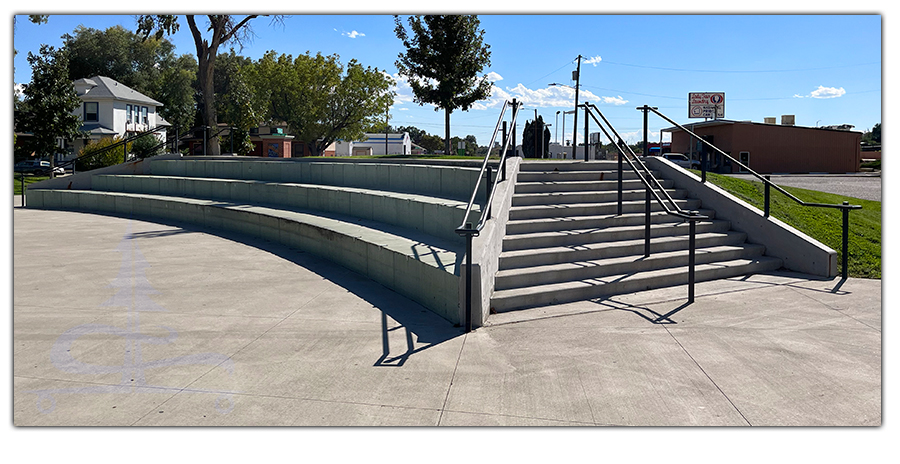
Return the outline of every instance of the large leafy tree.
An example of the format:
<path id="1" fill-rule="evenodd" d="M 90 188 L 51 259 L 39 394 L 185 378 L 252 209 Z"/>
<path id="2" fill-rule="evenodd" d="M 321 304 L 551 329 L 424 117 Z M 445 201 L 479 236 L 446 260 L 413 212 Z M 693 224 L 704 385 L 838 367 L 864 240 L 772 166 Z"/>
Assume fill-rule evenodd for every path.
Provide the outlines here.
<path id="1" fill-rule="evenodd" d="M 71 33 L 63 36 L 70 57 L 69 78 L 73 80 L 100 75 L 112 78 L 163 103 L 160 115 L 177 127 L 190 127 L 194 122 L 196 110 L 196 77 L 197 61 L 190 55 L 175 56 L 175 46 L 165 38 L 145 38 L 120 26 L 115 26 L 101 30 L 80 26 Z"/>
<path id="2" fill-rule="evenodd" d="M 207 27 L 203 30 L 198 26 L 196 15 L 185 15 L 185 19 L 188 24 L 195 44 L 198 64 L 198 81 L 201 104 L 200 109 L 202 124 L 211 127 L 217 127 L 217 113 L 214 80 L 217 58 L 220 47 L 234 43 L 240 46 L 251 37 L 252 33 L 249 23 L 260 15 L 248 15 L 240 17 L 232 15 L 206 15 Z M 140 15 L 137 20 L 137 32 L 147 38 L 152 34 L 158 39 L 176 32 L 180 28 L 176 15 Z M 217 137 L 209 137 L 206 153 L 214 155 L 221 154 Z M 281 16 L 275 16 L 276 21 L 280 21 Z"/>
<path id="3" fill-rule="evenodd" d="M 312 154 L 320 154 L 336 139 L 353 140 L 361 139 L 365 132 L 384 127 L 382 116 L 393 100 L 392 79 L 377 68 L 364 67 L 355 60 L 351 60 L 345 67 L 341 65 L 336 55 L 300 55 L 295 57 L 270 51 L 254 64 L 242 68 L 248 83 L 256 94 L 256 99 L 266 106 L 266 119 L 270 122 L 286 122 L 297 140 L 306 143 Z"/>
<path id="4" fill-rule="evenodd" d="M 40 156 L 50 156 L 51 166 L 55 166 L 54 154 L 58 151 L 58 139 L 72 140 L 80 136 L 81 120 L 73 112 L 82 103 L 76 94 L 73 82 L 68 78 L 68 56 L 65 49 L 59 49 L 43 44 L 37 56 L 29 51 L 28 60 L 32 70 L 32 80 L 23 89 L 24 100 L 22 106 L 23 110 L 19 117 L 17 131 L 32 133 L 26 148 Z"/>
<path id="5" fill-rule="evenodd" d="M 395 33 L 402 42 L 406 50 L 399 54 L 396 64 L 400 75 L 407 78 L 414 94 L 416 103 L 422 105 L 426 103 L 434 105 L 436 110 L 443 109 L 445 113 L 445 151 L 450 153 L 450 114 L 457 109 L 467 110 L 476 102 L 490 97 L 491 84 L 486 75 L 479 76 L 483 69 L 490 64 L 490 46 L 483 42 L 484 31 L 479 29 L 480 22 L 475 15 L 428 15 L 408 17 L 409 33 L 399 16 L 395 16 Z"/>

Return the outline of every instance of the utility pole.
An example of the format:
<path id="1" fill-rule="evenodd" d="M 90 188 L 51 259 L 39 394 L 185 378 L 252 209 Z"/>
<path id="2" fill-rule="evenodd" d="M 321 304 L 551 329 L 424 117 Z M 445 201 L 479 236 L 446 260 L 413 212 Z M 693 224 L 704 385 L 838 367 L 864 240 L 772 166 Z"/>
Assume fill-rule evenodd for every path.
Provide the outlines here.
<path id="1" fill-rule="evenodd" d="M 577 137 L 578 127 L 577 123 L 578 113 L 578 101 L 580 82 L 580 65 L 582 56 L 579 54 L 577 58 L 577 69 L 574 76 L 576 81 L 575 90 L 575 103 L 574 110 L 573 133 L 573 159 L 575 159 L 575 155 L 577 148 Z M 587 151 L 585 151 L 585 156 L 584 158 L 587 162 Z"/>

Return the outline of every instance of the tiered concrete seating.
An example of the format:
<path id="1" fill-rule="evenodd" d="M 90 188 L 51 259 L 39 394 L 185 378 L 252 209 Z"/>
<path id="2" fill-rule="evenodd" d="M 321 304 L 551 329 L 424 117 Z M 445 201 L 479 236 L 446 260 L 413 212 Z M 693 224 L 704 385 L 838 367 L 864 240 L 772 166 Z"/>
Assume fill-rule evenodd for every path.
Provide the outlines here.
<path id="1" fill-rule="evenodd" d="M 463 259 L 464 241 L 453 232 L 461 221 L 479 170 L 466 166 L 295 160 L 236 159 L 183 159 L 150 161 L 149 174 L 101 174 L 92 176 L 90 190 L 51 189 L 29 188 L 27 195 L 28 208 L 66 209 L 193 224 L 259 237 L 300 249 L 333 261 L 368 277 L 418 302 L 454 323 L 459 323 L 459 266 Z"/>

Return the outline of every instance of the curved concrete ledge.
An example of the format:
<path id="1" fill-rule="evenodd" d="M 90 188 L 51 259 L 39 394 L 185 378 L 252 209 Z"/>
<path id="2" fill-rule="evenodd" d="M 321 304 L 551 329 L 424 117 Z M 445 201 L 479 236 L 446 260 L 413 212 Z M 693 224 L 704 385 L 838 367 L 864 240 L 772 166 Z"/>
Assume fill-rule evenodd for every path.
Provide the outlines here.
<path id="1" fill-rule="evenodd" d="M 660 157 L 648 157 L 645 162 L 650 167 L 659 171 L 663 177 L 674 181 L 675 188 L 684 189 L 690 192 L 691 197 L 701 201 L 704 208 L 715 209 L 718 218 L 730 220 L 733 229 L 747 234 L 749 242 L 766 245 L 766 255 L 781 258 L 784 268 L 794 271 L 820 276 L 831 277 L 837 275 L 837 255 L 836 251 L 788 225 L 772 217 L 765 218 L 763 212 L 713 184 L 701 182 L 699 177 Z"/>
<path id="2" fill-rule="evenodd" d="M 453 323 L 459 323 L 459 264 L 464 253 L 456 244 L 436 239 L 426 241 L 406 230 L 337 215 L 321 215 L 244 203 L 148 194 L 71 190 L 28 189 L 27 201 L 30 208 L 73 210 L 128 217 L 136 217 L 193 224 L 255 236 L 301 250 L 335 262 L 370 278 L 419 303 Z"/>
<path id="3" fill-rule="evenodd" d="M 281 160 L 270 160 L 257 158 L 203 159 L 182 159 L 153 161 L 150 166 L 149 174 L 161 176 L 197 177 L 252 180 L 351 187 L 405 193 L 413 193 L 457 200 L 468 201 L 480 170 L 476 168 L 427 164 L 369 162 L 303 161 L 287 159 Z"/>
<path id="4" fill-rule="evenodd" d="M 92 180 L 93 190 L 119 192 L 156 194 L 160 195 L 230 201 L 329 212 L 403 227 L 459 243 L 464 240 L 453 232 L 464 216 L 466 203 L 456 200 L 362 188 L 276 182 L 223 178 L 204 178 L 146 175 L 98 175 Z M 477 210 L 472 213 L 476 221 L 481 215 Z"/>

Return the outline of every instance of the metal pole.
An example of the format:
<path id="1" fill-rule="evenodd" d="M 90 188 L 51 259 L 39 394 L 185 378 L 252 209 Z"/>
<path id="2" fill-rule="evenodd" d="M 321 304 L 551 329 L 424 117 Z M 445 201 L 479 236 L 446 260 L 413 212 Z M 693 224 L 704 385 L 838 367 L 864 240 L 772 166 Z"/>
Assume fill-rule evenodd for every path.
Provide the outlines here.
<path id="1" fill-rule="evenodd" d="M 492 169 L 490 165 L 486 165 L 486 175 L 487 181 L 485 187 L 485 205 L 484 209 L 485 213 L 485 218 L 490 220 L 491 216 L 491 206 L 488 202 L 490 198 L 492 184 L 491 180 L 492 176 Z"/>
<path id="2" fill-rule="evenodd" d="M 623 215 L 623 163 L 624 151 L 619 150 L 617 156 L 617 167 L 618 171 L 617 180 L 617 188 L 618 192 L 617 199 L 617 215 Z"/>
<path id="3" fill-rule="evenodd" d="M 517 100 L 513 98 L 513 121 L 516 121 L 512 127 L 511 136 L 512 134 L 512 141 L 513 155 L 518 156 L 516 145 L 517 115 L 518 111 L 518 107 Z"/>
<path id="4" fill-rule="evenodd" d="M 206 156 L 207 154 L 208 131 L 209 127 L 207 126 L 203 126 L 204 133 L 203 148 L 203 155 Z"/>
<path id="5" fill-rule="evenodd" d="M 766 182 L 764 188 L 764 217 L 768 218 L 770 214 L 770 183 L 767 181 L 770 181 L 770 175 L 765 175 Z"/>
<path id="6" fill-rule="evenodd" d="M 22 207 L 25 207 L 26 190 L 25 185 L 25 177 L 24 172 L 20 172 L 20 178 L 22 201 Z"/>
<path id="7" fill-rule="evenodd" d="M 842 208 L 843 220 L 842 243 L 842 279 L 848 279 L 848 261 L 849 255 L 848 251 L 849 239 L 849 214 L 848 201 L 844 201 L 843 204 L 846 208 Z"/>
<path id="8" fill-rule="evenodd" d="M 688 303 L 693 303 L 695 295 L 694 287 L 695 285 L 695 261 L 696 239 L 696 221 L 693 219 L 689 219 L 689 262 L 688 283 L 689 287 L 688 292 Z M 695 212 L 691 212 L 692 217 Z"/>
<path id="9" fill-rule="evenodd" d="M 230 125 L 229 129 L 230 141 L 230 151 L 233 156 L 234 152 L 234 127 Z"/>
<path id="10" fill-rule="evenodd" d="M 584 143 L 585 149 L 584 156 L 584 160 L 587 161 L 589 160 L 588 152 L 589 150 L 589 118 L 588 113 L 589 109 L 587 100 L 584 105 L 585 111 L 585 118 L 584 137 L 585 141 Z"/>
<path id="11" fill-rule="evenodd" d="M 507 144 L 507 136 L 508 138 L 507 129 L 507 121 L 502 121 L 502 142 L 501 146 L 506 148 Z M 503 161 L 501 165 L 501 169 L 502 181 L 506 181 L 506 160 L 503 156 L 503 153 L 500 153 L 500 156 Z M 490 146 L 488 150 L 490 151 Z"/>
<path id="12" fill-rule="evenodd" d="M 466 285 L 465 296 L 466 300 L 465 305 L 465 332 L 467 333 L 471 331 L 471 321 L 472 307 L 471 303 L 472 293 L 472 276 L 471 267 L 472 247 L 473 237 L 471 233 L 467 231 L 466 236 Z M 466 229 L 472 229 L 472 223 L 466 223 Z"/>
<path id="13" fill-rule="evenodd" d="M 577 110 L 578 106 L 578 101 L 580 82 L 580 64 L 582 56 L 578 55 L 577 59 L 578 61 L 576 73 L 575 98 L 574 116 L 573 129 L 573 160 L 575 159 L 575 155 L 577 148 L 577 135 L 578 127 L 577 120 L 578 114 Z M 586 155 L 585 151 L 585 161 L 587 161 Z"/>
<path id="14" fill-rule="evenodd" d="M 559 127 L 558 118 L 559 120 L 559 115 L 561 111 L 557 111 L 556 113 L 555 126 L 554 139 L 555 143 L 559 143 L 558 137 Z"/>
<path id="15" fill-rule="evenodd" d="M 645 258 L 650 256 L 651 221 L 651 194 L 649 182 L 645 187 L 645 233 L 644 254 Z"/>

